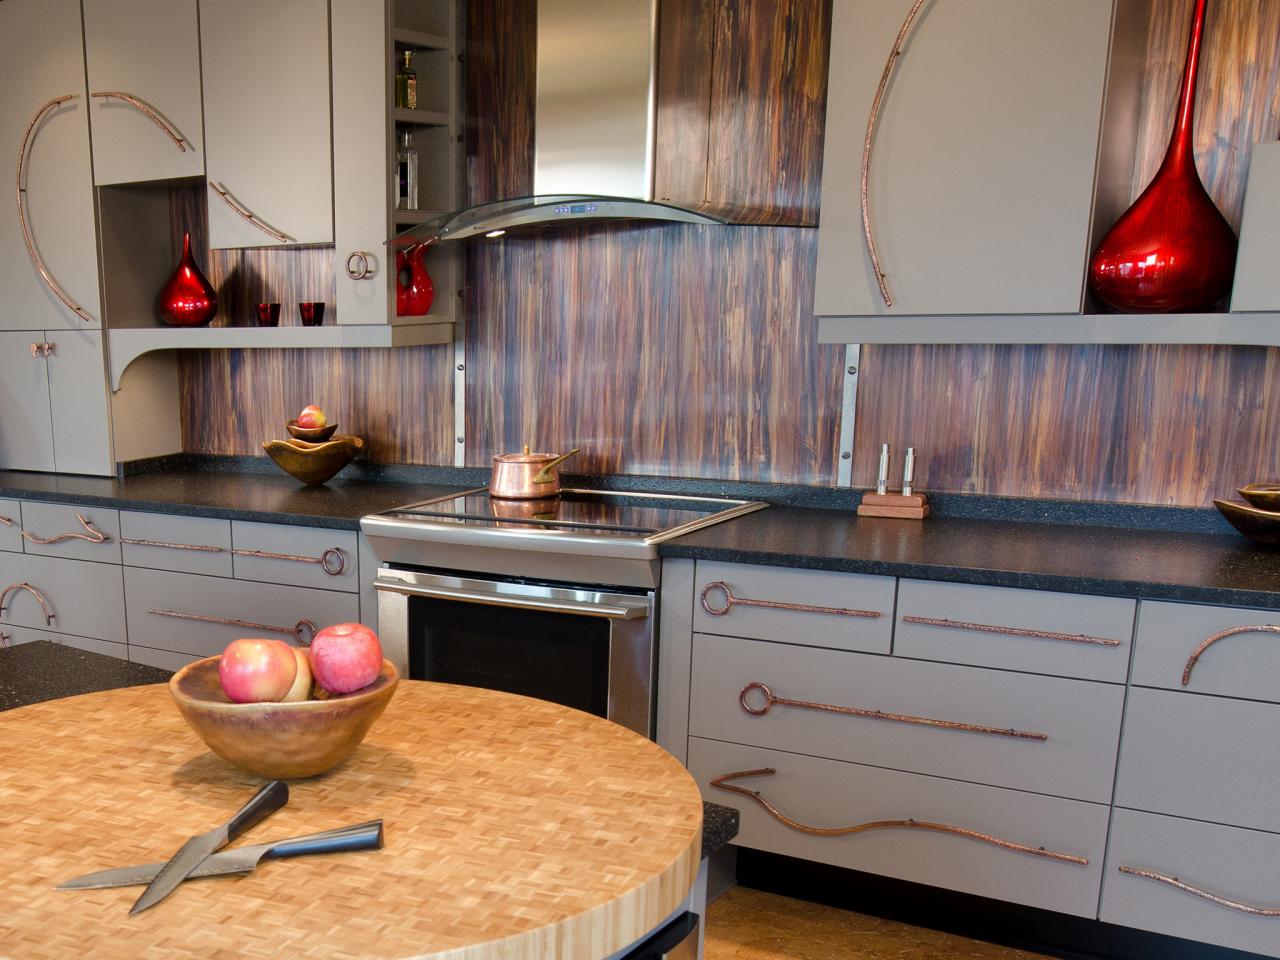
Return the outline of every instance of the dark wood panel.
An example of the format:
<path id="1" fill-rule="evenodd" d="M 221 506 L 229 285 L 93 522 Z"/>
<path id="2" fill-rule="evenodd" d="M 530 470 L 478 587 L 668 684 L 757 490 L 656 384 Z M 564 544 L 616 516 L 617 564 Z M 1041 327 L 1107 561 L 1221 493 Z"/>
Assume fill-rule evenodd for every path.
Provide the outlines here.
<path id="1" fill-rule="evenodd" d="M 584 448 L 573 468 L 597 472 L 673 475 L 823 484 L 834 481 L 843 348 L 818 346 L 811 310 L 816 234 L 806 229 L 612 226 L 587 227 L 478 248 L 472 259 L 473 314 L 468 318 L 468 461 L 483 465 L 491 453 L 517 449 L 526 441 L 539 449 Z"/>
<path id="2" fill-rule="evenodd" d="M 697 208 L 707 199 L 707 167 L 710 130 L 711 88 L 716 12 L 716 5 L 702 0 L 663 0 L 659 5 L 655 101 L 655 142 L 663 146 L 654 156 L 654 195 L 656 199 Z"/>
<path id="3" fill-rule="evenodd" d="M 319 404 L 339 426 L 341 432 L 358 434 L 366 439 L 365 458 L 376 462 L 453 463 L 452 350 L 446 345 L 395 349 L 347 349 L 188 351 L 182 353 L 181 374 L 184 450 L 213 453 L 262 456 L 261 440 L 288 438 L 283 424 L 309 403 Z"/>
<path id="4" fill-rule="evenodd" d="M 536 39 L 536 0 L 467 0 L 467 47 L 465 79 L 467 117 L 465 138 L 468 192 L 472 204 L 532 194 Z"/>

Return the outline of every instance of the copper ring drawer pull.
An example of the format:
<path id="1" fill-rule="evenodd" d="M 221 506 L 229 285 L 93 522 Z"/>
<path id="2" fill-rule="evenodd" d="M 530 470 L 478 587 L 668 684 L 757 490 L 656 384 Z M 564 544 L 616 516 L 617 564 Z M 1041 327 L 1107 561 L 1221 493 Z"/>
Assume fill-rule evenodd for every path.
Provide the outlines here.
<path id="1" fill-rule="evenodd" d="M 913 616 L 903 616 L 903 623 L 920 624 L 1012 636 L 1055 640 L 1102 646 L 1117 647 L 1121 644 L 1120 640 L 1091 636 L 1083 634 L 1070 634 L 1048 631 L 991 625 L 946 619 Z"/>
<path id="2" fill-rule="evenodd" d="M 121 538 L 120 543 L 131 545 L 215 553 L 222 553 L 224 548 L 210 545 L 202 545 L 129 538 Z"/>
<path id="3" fill-rule="evenodd" d="M 207 185 L 235 212 L 242 218 L 261 231 L 282 243 L 289 243 L 294 242 L 294 238 L 272 227 L 234 198 L 224 184 L 210 180 Z"/>
<path id="4" fill-rule="evenodd" d="M 339 576 L 345 571 L 345 554 L 341 549 L 334 547 L 329 547 L 318 557 L 284 554 L 265 551 L 237 549 L 232 551 L 233 555 L 237 556 L 300 562 L 320 565 L 325 574 L 332 576 Z"/>
<path id="5" fill-rule="evenodd" d="M 1189 685 L 1192 672 L 1199 659 L 1210 646 L 1221 640 L 1231 636 L 1248 633 L 1280 633 L 1280 626 L 1266 624 L 1260 625 L 1235 626 L 1217 632 L 1209 636 L 1196 648 L 1187 661 L 1183 672 L 1181 682 L 1183 686 Z"/>
<path id="6" fill-rule="evenodd" d="M 62 534 L 49 538 L 42 538 L 24 529 L 21 534 L 22 538 L 29 542 L 42 545 L 51 545 L 60 543 L 70 540 L 82 540 L 89 543 L 98 544 L 108 542 L 111 538 L 103 532 L 95 528 L 90 520 L 80 513 L 76 513 L 76 518 L 85 529 L 87 533 L 70 533 Z"/>
<path id="7" fill-rule="evenodd" d="M 1231 909 L 1251 915 L 1265 917 L 1280 917 L 1280 908 L 1263 908 L 1241 903 L 1224 898 L 1184 883 L 1176 877 L 1172 877 L 1132 867 L 1122 865 L 1117 869 L 1122 873 L 1155 881 Z"/>
<path id="8" fill-rule="evenodd" d="M 38 110 L 28 126 L 21 141 L 17 167 L 16 199 L 19 225 L 30 260 L 48 289 L 69 309 L 86 322 L 93 322 L 88 313 L 74 302 L 49 271 L 38 250 L 27 217 L 27 187 L 25 181 L 26 166 L 28 148 L 33 139 L 33 133 L 48 113 L 64 103 L 76 99 L 75 95 L 63 95 L 48 101 Z"/>
<path id="9" fill-rule="evenodd" d="M 926 0 L 915 0 L 904 21 L 884 69 L 870 109 L 863 145 L 860 186 L 861 215 L 865 242 L 885 308 L 892 307 L 894 302 L 888 288 L 886 276 L 882 269 L 874 236 L 869 204 L 870 170 L 876 130 L 882 102 L 896 66 L 902 54 L 905 42 L 915 20 Z"/>
<path id="10" fill-rule="evenodd" d="M 187 152 L 186 141 L 176 130 L 173 126 L 164 119 L 150 106 L 136 97 L 122 91 L 94 91 L 90 96 L 97 99 L 116 99 L 124 102 L 141 112 L 166 133 L 180 152 Z"/>
<path id="11" fill-rule="evenodd" d="M 706 584 L 700 595 L 701 606 L 710 616 L 724 616 L 735 606 L 746 606 L 865 618 L 877 618 L 882 615 L 876 611 L 861 610 L 761 600 L 737 597 L 731 591 L 727 583 L 720 580 Z M 724 607 L 712 607 L 708 595 L 717 590 L 723 592 L 725 598 Z"/>
<path id="12" fill-rule="evenodd" d="M 303 646 L 309 646 L 318 629 L 315 623 L 309 619 L 303 618 L 291 627 L 266 624 L 238 619 L 160 609 L 149 609 L 148 613 L 155 615 L 214 624 L 236 626 L 244 628 L 282 634 L 294 637 Z"/>
<path id="13" fill-rule="evenodd" d="M 805 825 L 789 818 L 757 791 L 727 783 L 727 781 L 744 777 L 771 776 L 777 773 L 776 768 L 762 768 L 728 773 L 710 780 L 711 786 L 748 797 L 758 803 L 773 817 L 784 825 L 799 832 L 816 836 L 839 837 L 882 829 L 918 829 L 957 835 L 1019 853 L 1079 865 L 1087 865 L 1089 861 L 1085 858 L 1031 846 L 951 825 L 913 819 L 872 821 L 841 828 L 822 828 Z"/>
<path id="14" fill-rule="evenodd" d="M 0 592 L 0 616 L 8 610 L 8 601 L 10 593 L 20 590 L 25 590 L 34 596 L 41 608 L 46 621 L 46 626 L 51 626 L 57 615 L 52 611 L 48 602 L 41 592 L 29 583 L 24 581 L 20 583 L 10 585 Z"/>
<path id="15" fill-rule="evenodd" d="M 742 688 L 739 697 L 740 705 L 745 712 L 753 716 L 762 716 L 768 713 L 774 705 L 786 706 L 824 711 L 865 718 L 891 721 L 958 731 L 992 735 L 1043 742 L 1049 739 L 1047 734 L 1022 731 L 1012 728 L 1002 728 L 891 713 L 879 710 L 871 710 L 777 697 L 766 684 L 752 681 Z M 753 708 L 749 703 L 749 694 L 757 690 L 764 698 L 763 706 Z"/>

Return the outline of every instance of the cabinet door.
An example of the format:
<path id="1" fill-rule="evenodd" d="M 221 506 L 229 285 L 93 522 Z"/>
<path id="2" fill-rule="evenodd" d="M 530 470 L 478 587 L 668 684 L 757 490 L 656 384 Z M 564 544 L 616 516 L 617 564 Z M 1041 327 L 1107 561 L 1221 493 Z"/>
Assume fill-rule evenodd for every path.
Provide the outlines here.
<path id="1" fill-rule="evenodd" d="M 50 276 L 89 319 L 82 318 L 56 296 L 40 274 L 27 249 L 16 204 L 8 199 L 0 208 L 0 329 L 80 328 L 100 325 L 95 215 L 92 189 L 80 7 L 78 0 L 8 0 L 0 5 L 0 122 L 0 171 L 10 199 L 23 140 L 37 115 L 42 121 L 30 130 L 25 165 L 25 207 L 30 237 Z M 46 104 L 64 95 L 72 98 L 41 113 Z"/>
<path id="2" fill-rule="evenodd" d="M 101 332 L 86 330 L 45 331 L 45 338 L 51 345 L 48 363 L 49 392 L 55 465 L 58 472 L 109 475 L 114 471 L 110 439 L 109 395 L 106 378 Z"/>
<path id="3" fill-rule="evenodd" d="M 1072 313 L 1081 310 L 1113 0 L 976 0 L 926 5 L 916 21 L 882 102 L 870 173 L 870 212 L 881 263 L 894 303 L 886 309 L 865 244 L 860 203 L 860 178 L 864 137 L 878 83 L 913 0 L 852 0 L 834 4 L 815 308 L 817 315 Z"/>
<path id="4" fill-rule="evenodd" d="M 0 332 L 0 425 L 0 469 L 51 471 L 55 468 L 47 366 L 44 356 L 32 357 L 32 345 L 43 340 L 43 332 Z"/>
<path id="5" fill-rule="evenodd" d="M 308 244 L 333 242 L 332 149 L 330 104 L 329 7 L 327 0 L 205 0 L 200 7 L 210 242 L 212 248 L 259 247 L 289 243 Z"/>
<path id="6" fill-rule="evenodd" d="M 203 175 L 204 169 L 197 0 L 84 0 L 84 25 L 93 145 L 94 182 L 101 185 Z M 108 92 L 124 96 L 103 97 Z"/>

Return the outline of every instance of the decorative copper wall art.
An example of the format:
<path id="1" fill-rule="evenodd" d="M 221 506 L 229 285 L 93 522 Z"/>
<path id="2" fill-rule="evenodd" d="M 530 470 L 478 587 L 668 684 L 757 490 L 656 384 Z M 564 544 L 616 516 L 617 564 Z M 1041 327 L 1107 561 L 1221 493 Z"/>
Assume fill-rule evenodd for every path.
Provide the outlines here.
<path id="1" fill-rule="evenodd" d="M 1210 308 L 1230 291 L 1237 247 L 1236 235 L 1204 188 L 1195 163 L 1193 125 L 1197 84 L 1208 0 L 1196 0 L 1174 130 L 1165 157 L 1152 182 L 1102 239 L 1089 267 L 1089 287 L 1097 300 L 1124 312 L 1177 312 Z"/>

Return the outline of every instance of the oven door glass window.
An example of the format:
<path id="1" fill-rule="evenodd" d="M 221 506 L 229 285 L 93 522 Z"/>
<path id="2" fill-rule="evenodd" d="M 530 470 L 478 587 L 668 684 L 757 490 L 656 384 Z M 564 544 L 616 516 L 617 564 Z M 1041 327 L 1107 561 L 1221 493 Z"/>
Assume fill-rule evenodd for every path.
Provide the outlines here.
<path id="1" fill-rule="evenodd" d="M 552 701 L 605 717 L 608 709 L 610 624 L 606 618 L 416 597 L 409 598 L 409 678 L 481 687 Z"/>

